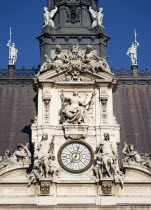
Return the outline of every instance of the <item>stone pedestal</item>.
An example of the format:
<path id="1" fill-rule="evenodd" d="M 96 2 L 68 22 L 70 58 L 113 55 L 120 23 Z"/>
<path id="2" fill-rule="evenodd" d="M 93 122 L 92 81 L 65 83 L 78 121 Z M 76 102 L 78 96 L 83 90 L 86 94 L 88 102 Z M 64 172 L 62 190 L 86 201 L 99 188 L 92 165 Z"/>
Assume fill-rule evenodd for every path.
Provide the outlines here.
<path id="1" fill-rule="evenodd" d="M 86 125 L 63 125 L 64 132 L 65 136 L 65 138 L 70 139 L 76 140 L 81 139 L 85 139 L 88 133 L 88 127 L 90 126 Z"/>

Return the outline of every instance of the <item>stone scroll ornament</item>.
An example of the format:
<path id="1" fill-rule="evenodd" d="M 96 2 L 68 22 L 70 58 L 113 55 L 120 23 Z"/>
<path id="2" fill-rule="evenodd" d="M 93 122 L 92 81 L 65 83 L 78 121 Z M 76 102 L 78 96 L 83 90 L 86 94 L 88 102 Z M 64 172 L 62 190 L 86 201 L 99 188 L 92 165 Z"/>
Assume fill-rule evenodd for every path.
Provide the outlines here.
<path id="1" fill-rule="evenodd" d="M 102 71 L 103 72 L 111 72 L 108 64 L 106 60 L 109 57 L 107 56 L 103 58 L 98 56 L 97 55 L 93 50 L 91 45 L 88 45 L 84 54 L 80 46 L 81 45 L 75 44 L 69 48 L 67 52 L 62 51 L 62 49 L 60 45 L 56 45 L 55 56 L 54 58 L 50 58 L 46 55 L 45 54 L 46 59 L 46 63 L 45 61 L 41 66 L 39 71 L 37 75 L 38 76 L 43 73 L 52 70 L 56 71 L 57 73 L 62 71 L 65 73 L 66 79 L 66 80 L 71 81 L 76 80 L 80 81 L 84 80 L 84 76 L 87 71 L 91 72 L 96 74 Z"/>
<path id="2" fill-rule="evenodd" d="M 142 154 L 138 153 L 138 152 L 133 144 L 129 144 L 125 143 L 124 148 L 122 152 L 125 156 L 125 158 L 121 161 L 123 162 L 123 166 L 127 165 L 128 163 L 128 165 L 139 166 L 142 168 L 151 169 L 151 154 L 145 153 L 146 154 Z"/>
<path id="3" fill-rule="evenodd" d="M 60 123 L 74 124 L 78 124 L 85 123 L 85 119 L 87 112 L 88 111 L 89 111 L 93 104 L 93 99 L 95 95 L 95 92 L 93 92 L 91 98 L 88 100 L 82 98 L 79 94 L 77 90 L 78 89 L 75 89 L 72 97 L 65 97 L 62 89 L 62 93 L 60 97 L 61 99 L 62 107 L 60 111 L 60 115 L 61 119 L 60 118 Z"/>
<path id="4" fill-rule="evenodd" d="M 33 183 L 40 179 L 41 178 L 46 178 L 53 179 L 53 176 L 58 174 L 59 173 L 59 169 L 56 169 L 55 163 L 54 148 L 54 137 L 52 137 L 51 142 L 48 138 L 48 136 L 45 132 L 42 136 L 42 138 L 36 149 L 35 153 L 33 169 L 32 170 L 28 177 L 29 182 L 28 185 L 29 186 Z"/>
<path id="5" fill-rule="evenodd" d="M 94 162 L 93 169 L 94 175 L 99 182 L 105 178 L 111 178 L 113 179 L 115 184 L 120 184 L 123 189 L 123 174 L 119 169 L 118 161 L 118 157 L 117 152 L 113 145 L 113 144 L 110 140 L 110 138 L 109 133 L 105 133 L 104 136 L 104 140 L 100 142 L 98 146 L 96 148 L 96 152 L 95 150 L 96 157 Z"/>
<path id="6" fill-rule="evenodd" d="M 8 150 L 6 150 L 4 157 L 1 157 L 0 164 L 0 170 L 6 167 L 9 167 L 13 165 L 20 165 L 25 164 L 30 165 L 31 161 L 31 154 L 28 148 L 28 143 L 25 147 L 23 144 L 18 144 L 17 146 L 17 150 L 13 152 L 11 152 Z"/>

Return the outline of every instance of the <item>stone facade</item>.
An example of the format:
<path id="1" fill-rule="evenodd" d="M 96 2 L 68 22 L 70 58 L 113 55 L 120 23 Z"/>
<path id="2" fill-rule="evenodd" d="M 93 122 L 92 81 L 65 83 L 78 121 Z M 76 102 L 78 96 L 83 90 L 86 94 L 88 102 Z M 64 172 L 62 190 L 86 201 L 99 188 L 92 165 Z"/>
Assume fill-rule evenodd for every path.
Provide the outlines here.
<path id="1" fill-rule="evenodd" d="M 134 209 L 141 209 L 141 205 L 147 209 L 150 209 L 151 183 L 151 155 L 146 153 L 140 154 L 133 144 L 126 143 L 122 152 L 125 156 L 121 162 L 119 159 L 120 131 L 120 127 L 113 112 L 113 93 L 117 87 L 117 81 L 108 64 L 105 50 L 107 42 L 109 38 L 104 32 L 104 28 L 102 24 L 102 19 L 98 19 L 99 15 L 103 15 L 101 10 L 97 10 L 97 1 L 79 0 L 74 1 L 68 0 L 56 0 L 52 1 L 48 0 L 48 8 L 45 8 L 45 24 L 42 30 L 42 34 L 38 37 L 41 45 L 41 65 L 33 85 L 38 97 L 37 102 L 37 115 L 31 124 L 31 140 L 30 145 L 26 144 L 18 144 L 15 152 L 7 150 L 4 155 L 0 159 L 0 209 L 39 209 L 44 209 L 48 208 L 53 209 L 101 209 L 105 208 L 116 209 L 126 209 L 125 204 L 130 210 L 132 205 Z M 135 72 L 136 69 L 131 69 Z M 77 33 L 77 26 L 79 30 Z"/>

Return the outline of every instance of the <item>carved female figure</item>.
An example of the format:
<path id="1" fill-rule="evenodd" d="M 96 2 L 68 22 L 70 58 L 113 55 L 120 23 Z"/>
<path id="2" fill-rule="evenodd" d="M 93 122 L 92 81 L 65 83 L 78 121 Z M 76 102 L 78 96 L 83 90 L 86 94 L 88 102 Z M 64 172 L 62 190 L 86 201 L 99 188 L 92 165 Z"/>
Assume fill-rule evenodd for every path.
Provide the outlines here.
<path id="1" fill-rule="evenodd" d="M 95 94 L 94 92 L 92 95 L 91 100 L 87 102 L 80 97 L 79 98 L 78 92 L 76 89 L 73 93 L 73 97 L 64 97 L 63 92 L 62 95 L 62 100 L 63 104 L 62 105 L 63 109 L 61 110 L 61 114 L 63 114 L 65 119 L 64 120 L 69 123 L 74 123 L 82 124 L 80 123 L 84 122 L 84 115 L 86 106 L 91 104 L 93 98 Z"/>

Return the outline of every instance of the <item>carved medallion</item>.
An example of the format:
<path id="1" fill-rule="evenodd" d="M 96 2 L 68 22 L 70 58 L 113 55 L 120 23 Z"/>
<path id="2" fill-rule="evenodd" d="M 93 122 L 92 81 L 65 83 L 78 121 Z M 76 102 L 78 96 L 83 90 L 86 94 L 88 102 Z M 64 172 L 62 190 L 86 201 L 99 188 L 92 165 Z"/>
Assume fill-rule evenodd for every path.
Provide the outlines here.
<path id="1" fill-rule="evenodd" d="M 112 182 L 108 182 L 104 181 L 106 182 L 102 182 L 102 194 L 105 195 L 112 195 Z"/>
<path id="2" fill-rule="evenodd" d="M 66 22 L 70 22 L 70 23 L 74 24 L 78 22 L 80 22 L 80 11 L 81 13 L 80 9 L 79 9 L 74 5 L 73 5 L 69 7 L 70 8 L 66 10 L 67 15 L 67 19 Z"/>
<path id="3" fill-rule="evenodd" d="M 41 183 L 41 188 L 40 189 L 41 195 L 44 195 L 45 196 L 50 194 L 50 184 L 44 184 L 46 183 L 42 184 Z"/>

